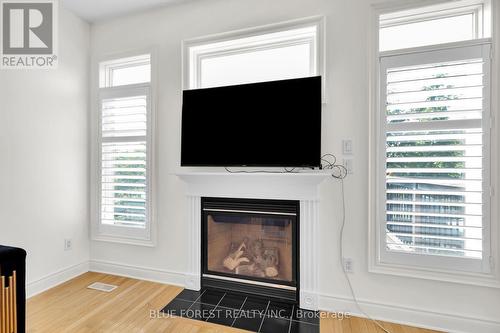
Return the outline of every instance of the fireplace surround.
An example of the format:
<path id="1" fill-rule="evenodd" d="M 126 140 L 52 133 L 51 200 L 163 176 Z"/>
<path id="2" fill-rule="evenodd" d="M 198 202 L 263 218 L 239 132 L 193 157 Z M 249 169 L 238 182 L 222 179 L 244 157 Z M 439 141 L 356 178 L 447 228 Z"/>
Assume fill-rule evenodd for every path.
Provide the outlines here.
<path id="1" fill-rule="evenodd" d="M 202 197 L 201 201 L 202 265 L 202 274 L 201 281 L 202 287 L 209 287 L 245 293 L 278 298 L 298 303 L 299 277 L 299 257 L 298 253 L 299 235 L 300 202 L 296 200 L 245 199 L 233 198 L 214 198 Z"/>
<path id="2" fill-rule="evenodd" d="M 202 278 L 202 218 L 201 209 L 203 197 L 222 198 L 266 199 L 279 200 L 293 200 L 299 202 L 299 226 L 300 240 L 297 250 L 299 261 L 297 272 L 300 285 L 298 292 L 299 307 L 308 310 L 318 310 L 318 289 L 319 263 L 321 259 L 319 236 L 319 185 L 332 175 L 326 171 L 314 171 L 295 173 L 231 173 L 214 171 L 204 172 L 185 169 L 175 174 L 185 183 L 185 193 L 187 198 L 186 221 L 188 229 L 186 243 L 188 258 L 184 284 L 187 289 L 197 291 L 201 290 Z"/>

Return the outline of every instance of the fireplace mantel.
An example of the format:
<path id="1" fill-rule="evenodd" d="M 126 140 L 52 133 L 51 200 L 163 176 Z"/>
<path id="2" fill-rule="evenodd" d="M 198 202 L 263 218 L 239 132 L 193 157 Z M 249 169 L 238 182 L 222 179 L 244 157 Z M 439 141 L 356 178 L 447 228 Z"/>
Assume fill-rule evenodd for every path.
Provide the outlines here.
<path id="1" fill-rule="evenodd" d="M 206 172 L 191 172 L 184 171 L 174 173 L 186 183 L 186 193 L 188 200 L 188 240 L 189 266 L 186 275 L 185 285 L 187 289 L 200 290 L 201 264 L 201 197 L 218 197 L 300 200 L 300 295 L 299 304 L 301 308 L 312 310 L 318 310 L 319 236 L 319 184 L 331 176 L 331 172 L 323 171 L 315 171 L 291 173 L 266 173 L 262 172 L 250 173 Z"/>
<path id="2" fill-rule="evenodd" d="M 272 173 L 257 172 L 249 173 L 209 172 L 180 172 L 175 174 L 187 183 L 187 194 L 193 196 L 235 197 L 250 198 L 262 198 L 296 200 L 318 200 L 318 185 L 323 181 L 331 176 L 331 172 L 323 171 L 312 171 L 308 172 Z"/>

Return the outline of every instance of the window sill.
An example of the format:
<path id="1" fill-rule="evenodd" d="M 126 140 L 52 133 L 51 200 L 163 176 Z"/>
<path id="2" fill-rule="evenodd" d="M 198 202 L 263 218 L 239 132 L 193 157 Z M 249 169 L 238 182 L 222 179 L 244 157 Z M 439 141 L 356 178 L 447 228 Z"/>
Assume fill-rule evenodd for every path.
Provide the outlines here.
<path id="1" fill-rule="evenodd" d="M 490 274 L 472 273 L 460 271 L 451 271 L 434 269 L 430 269 L 411 266 L 407 266 L 392 264 L 378 263 L 370 262 L 368 270 L 371 273 L 390 275 L 395 276 L 408 277 L 427 280 L 448 282 L 500 289 L 500 280 L 498 276 L 494 274 Z"/>
<path id="2" fill-rule="evenodd" d="M 92 241 L 106 242 L 111 243 L 117 243 L 121 244 L 138 246 L 151 247 L 156 247 L 156 242 L 150 239 L 141 239 L 125 237 L 121 237 L 106 235 L 98 235 L 92 237 Z"/>

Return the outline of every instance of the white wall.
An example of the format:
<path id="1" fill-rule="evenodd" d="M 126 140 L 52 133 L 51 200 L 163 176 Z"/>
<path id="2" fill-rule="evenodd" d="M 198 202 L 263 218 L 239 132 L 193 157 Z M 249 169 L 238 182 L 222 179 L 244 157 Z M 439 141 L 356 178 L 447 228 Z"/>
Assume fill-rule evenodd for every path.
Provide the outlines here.
<path id="1" fill-rule="evenodd" d="M 179 273 L 187 269 L 187 236 L 184 190 L 181 181 L 171 174 L 179 166 L 181 101 L 181 41 L 185 39 L 315 15 L 325 15 L 327 19 L 326 89 L 328 102 L 323 114 L 323 152 L 332 152 L 339 155 L 341 138 L 353 138 L 355 152 L 354 175 L 345 181 L 347 204 L 346 256 L 353 258 L 355 273 L 351 275 L 358 297 L 367 310 L 375 317 L 456 331 L 483 332 L 500 332 L 500 290 L 474 286 L 367 273 L 367 244 L 368 122 L 368 47 L 370 0 L 206 0 L 190 2 L 94 25 L 91 30 L 91 50 L 94 61 L 104 55 L 149 47 L 154 45 L 158 47 L 159 65 L 158 107 L 157 114 L 157 167 L 159 174 L 157 181 L 158 247 L 150 248 L 100 242 L 91 242 L 91 258 L 93 267 L 125 273 L 132 272 L 148 277 L 161 276 L 172 282 L 183 283 Z M 357 313 L 339 265 L 338 244 L 340 221 L 340 186 L 332 180 L 322 185 L 321 236 L 321 267 L 320 271 L 321 307 L 327 310 L 350 310 Z M 148 267 L 148 271 L 133 267 Z"/>
<path id="2" fill-rule="evenodd" d="M 88 54 L 90 28 L 88 24 L 73 14 L 61 8 L 59 12 L 59 67 L 55 70 L 0 70 L 0 244 L 22 247 L 27 250 L 27 270 L 28 294 L 32 294 L 86 269 L 89 257 L 88 214 L 88 80 L 89 65 Z M 64 238 L 72 238 L 73 250 L 64 252 Z"/>

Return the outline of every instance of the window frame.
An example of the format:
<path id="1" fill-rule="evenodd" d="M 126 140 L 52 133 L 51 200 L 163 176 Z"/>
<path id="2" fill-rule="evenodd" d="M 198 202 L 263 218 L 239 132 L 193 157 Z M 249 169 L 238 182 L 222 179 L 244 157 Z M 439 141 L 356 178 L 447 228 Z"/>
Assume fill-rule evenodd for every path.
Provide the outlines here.
<path id="1" fill-rule="evenodd" d="M 435 48 L 429 49 L 425 48 L 419 52 L 388 56 L 382 53 L 380 57 L 380 88 L 379 125 L 377 161 L 378 166 L 377 185 L 378 192 L 377 199 L 378 216 L 377 231 L 377 246 L 379 262 L 384 263 L 403 265 L 407 262 L 413 262 L 416 266 L 438 268 L 452 271 L 456 270 L 489 274 L 491 270 L 489 259 L 491 254 L 490 241 L 490 194 L 489 187 L 491 183 L 489 160 L 490 162 L 490 139 L 485 139 L 490 137 L 490 89 L 484 89 L 483 101 L 483 115 L 481 119 L 484 139 L 483 144 L 483 183 L 489 186 L 483 189 L 482 197 L 483 209 L 482 215 L 483 223 L 482 252 L 483 256 L 482 260 L 456 257 L 448 257 L 437 255 L 431 255 L 417 254 L 388 251 L 385 245 L 386 197 L 386 139 L 387 127 L 385 107 L 386 101 L 382 98 L 386 93 L 386 80 L 387 76 L 383 74 L 388 67 L 402 67 L 430 63 L 456 61 L 474 58 L 483 58 L 490 59 L 490 43 L 486 40 L 484 43 L 470 46 L 447 47 L 439 49 Z M 483 82 L 490 82 L 491 71 L 489 62 L 485 60 Z M 417 123 L 407 123 L 405 127 L 418 129 Z"/>
<path id="2" fill-rule="evenodd" d="M 107 88 L 111 87 L 111 84 L 113 80 L 113 71 L 130 67 L 134 67 L 130 65 L 140 66 L 149 63 L 151 67 L 151 53 L 146 53 L 137 55 L 118 58 L 119 59 L 132 59 L 127 62 L 114 63 L 118 59 L 114 58 L 106 60 L 102 60 L 98 62 L 99 70 L 99 89 Z M 145 56 L 149 56 L 149 61 L 146 61 Z M 115 86 L 117 87 L 130 86 L 129 85 L 125 85 Z M 150 77 L 150 83 L 139 83 L 142 84 L 151 84 L 151 78 Z"/>
<path id="3" fill-rule="evenodd" d="M 491 5 L 490 0 L 469 0 L 461 4 L 450 7 L 449 3 L 444 1 L 435 5 L 429 5 L 435 9 L 425 11 L 419 10 L 415 11 L 411 9 L 405 15 L 397 14 L 393 12 L 386 13 L 387 18 L 379 20 L 382 22 L 379 26 L 380 29 L 387 27 L 395 26 L 403 24 L 409 24 L 451 17 L 467 15 L 473 15 L 473 33 L 475 37 L 474 40 L 485 38 L 491 35 L 490 23 L 485 14 L 491 12 Z"/>
<path id="4" fill-rule="evenodd" d="M 313 26 L 316 27 L 317 34 L 311 46 L 311 52 L 314 53 L 314 68 L 311 68 L 315 75 L 322 76 L 323 84 L 323 102 L 326 103 L 324 97 L 325 77 L 324 73 L 325 49 L 325 28 L 326 18 L 323 16 L 315 16 L 262 26 L 211 35 L 185 40 L 182 42 L 183 76 L 182 85 L 184 89 L 198 89 L 201 85 L 200 61 L 204 59 L 227 54 L 227 49 L 223 48 L 209 50 L 199 52 L 191 51 L 191 48 L 207 44 L 222 42 L 231 40 L 290 30 Z M 267 50 L 282 46 L 296 45 L 299 39 L 282 42 L 270 42 L 263 45 L 257 45 L 249 47 L 231 48 L 230 54 L 240 54 L 247 53 L 252 50 Z"/>
<path id="5" fill-rule="evenodd" d="M 92 160 L 93 194 L 91 204 L 93 222 L 91 226 L 91 232 L 92 240 L 150 247 L 156 247 L 157 222 L 156 213 L 156 187 L 155 183 L 156 177 L 156 120 L 157 48 L 153 47 L 136 51 L 112 54 L 104 56 L 94 62 L 94 83 L 92 88 L 93 100 L 95 101 L 91 127 L 93 140 L 92 151 Z M 147 96 L 147 127 L 146 144 L 147 150 L 146 161 L 147 165 L 146 184 L 146 192 L 147 196 L 146 205 L 146 228 L 140 228 L 132 226 L 126 226 L 106 225 L 101 223 L 101 175 L 102 169 L 101 165 L 102 153 L 102 123 L 101 106 L 104 99 L 120 97 L 143 95 Z M 101 64 L 107 67 L 106 63 L 121 59 L 139 56 L 150 54 L 151 76 L 150 82 L 110 87 L 106 84 L 103 88 L 100 75 L 102 71 Z M 108 75 L 104 72 L 106 83 L 110 83 Z M 116 68 L 122 68 L 118 64 Z"/>
<path id="6" fill-rule="evenodd" d="M 380 203 L 385 196 L 381 196 L 381 189 L 385 189 L 385 172 L 381 178 L 381 160 L 385 160 L 385 132 L 381 134 L 381 124 L 385 108 L 385 102 L 382 97 L 381 76 L 381 55 L 388 56 L 402 54 L 409 54 L 419 51 L 435 51 L 445 49 L 478 45 L 491 43 L 493 50 L 499 40 L 498 26 L 492 30 L 492 38 L 478 39 L 467 41 L 380 52 L 378 43 L 379 23 L 380 16 L 388 13 L 417 8 L 435 4 L 434 1 L 418 0 L 404 5 L 391 3 L 372 5 L 370 25 L 371 29 L 369 60 L 370 79 L 369 84 L 370 99 L 369 116 L 370 121 L 369 150 L 369 189 L 368 200 L 369 204 L 368 233 L 368 270 L 372 273 L 384 274 L 451 282 L 500 288 L 500 277 L 498 267 L 498 242 L 498 223 L 493 223 L 498 218 L 498 198 L 494 193 L 494 189 L 498 183 L 498 176 L 496 176 L 499 145 L 494 140 L 499 137 L 495 122 L 497 113 L 498 97 L 490 92 L 498 90 L 498 63 L 499 59 L 498 54 L 492 51 L 490 75 L 490 91 L 484 94 L 491 97 L 489 105 L 491 123 L 490 130 L 490 141 L 483 144 L 490 144 L 488 148 L 491 157 L 483 163 L 490 170 L 491 204 L 489 211 L 489 223 L 487 223 L 489 243 L 489 257 L 482 260 L 487 267 L 481 267 L 481 272 L 464 270 L 460 267 L 433 264 L 427 265 L 425 261 L 432 256 L 420 256 L 425 259 L 419 266 L 408 264 L 408 261 L 390 260 L 386 257 L 381 256 L 381 250 L 385 243 L 381 235 L 385 228 L 385 210 Z M 499 16 L 500 7 L 495 6 L 491 12 L 493 23 Z M 444 4 L 450 1 L 439 1 Z M 438 256 L 437 262 L 443 259 Z M 483 248 L 487 246 L 485 241 Z"/>

